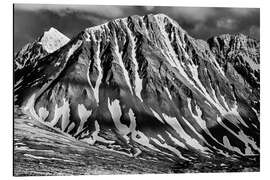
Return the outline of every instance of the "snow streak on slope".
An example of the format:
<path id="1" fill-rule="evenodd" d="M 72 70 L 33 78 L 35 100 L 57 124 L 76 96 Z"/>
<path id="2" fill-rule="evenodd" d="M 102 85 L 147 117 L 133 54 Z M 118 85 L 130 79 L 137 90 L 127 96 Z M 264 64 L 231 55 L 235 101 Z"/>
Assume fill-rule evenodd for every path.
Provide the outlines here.
<path id="1" fill-rule="evenodd" d="M 134 133 L 135 133 L 136 129 L 136 120 L 134 112 L 133 113 L 132 108 L 131 110 L 130 108 L 128 113 L 130 118 L 130 127 L 129 127 L 131 134 Z"/>
<path id="2" fill-rule="evenodd" d="M 75 45 L 74 43 L 71 48 L 69 50 L 67 54 L 66 60 L 67 59 L 68 60 L 69 59 L 71 55 L 73 55 L 74 52 L 81 46 L 82 42 L 81 40 L 78 40 Z"/>
<path id="3" fill-rule="evenodd" d="M 232 130 L 225 125 L 220 118 L 218 118 L 218 122 L 226 129 L 232 133 L 234 135 L 240 140 L 245 143 L 246 147 L 246 151 L 245 151 L 247 155 L 253 154 L 249 147 L 249 144 L 255 149 L 258 151 L 259 149 L 256 144 L 245 135 L 242 130 L 240 131 L 238 135 L 232 131 Z M 205 132 L 214 140 L 219 144 L 223 146 L 225 146 L 225 143 L 224 145 L 222 144 L 218 141 L 213 136 L 208 129 L 206 125 L 205 119 L 204 121 L 202 118 L 202 112 L 198 106 L 196 104 L 195 109 L 198 115 L 194 115 L 191 109 L 191 99 L 188 98 L 188 107 L 192 115 L 196 120 L 196 121 Z M 229 147 L 227 145 L 226 148 L 228 148 Z M 232 148 L 230 148 L 228 149 L 232 150 Z M 240 115 L 239 118 L 241 118 Z M 241 152 L 240 154 L 242 154 Z M 223 142 L 224 144 L 224 141 Z"/>
<path id="4" fill-rule="evenodd" d="M 204 143 L 208 145 L 208 143 L 202 135 L 195 130 L 195 129 L 189 122 L 186 118 L 182 117 L 184 121 L 193 132 L 194 133 L 202 140 L 204 141 Z M 208 150 L 208 151 L 210 150 L 206 147 L 205 146 L 204 150 Z"/>
<path id="5" fill-rule="evenodd" d="M 164 40 L 164 48 L 168 49 L 165 52 L 162 48 L 161 51 L 164 51 L 165 57 L 169 58 L 168 59 L 168 62 L 170 62 L 171 66 L 177 68 L 181 76 L 183 76 L 185 81 L 189 84 L 194 88 L 195 88 L 200 92 L 207 96 L 207 99 L 211 101 L 212 101 L 211 97 L 209 95 L 206 91 L 204 87 L 201 83 L 198 77 L 197 67 L 194 65 L 192 61 L 189 61 L 193 64 L 188 64 L 188 66 L 190 70 L 192 73 L 192 77 L 189 77 L 186 72 L 185 70 L 185 66 L 183 62 L 179 60 L 179 59 L 174 50 L 168 37 L 169 37 L 168 33 L 166 32 L 165 27 L 164 18 L 166 18 L 166 16 L 153 16 L 155 17 L 157 22 L 158 22 L 159 28 Z M 176 39 L 179 44 L 180 48 L 181 46 L 182 51 L 185 55 L 186 58 L 189 59 L 189 57 L 186 52 L 183 46 L 185 45 L 181 41 L 178 33 L 176 33 Z M 194 81 L 194 79 L 197 84 L 197 85 L 192 81 Z M 198 84 L 199 88 L 197 86 Z"/>
<path id="6" fill-rule="evenodd" d="M 228 140 L 227 136 L 223 136 L 223 144 L 224 144 L 226 148 L 239 153 L 239 154 L 243 154 L 242 153 L 239 148 L 231 146 L 229 139 Z"/>
<path id="7" fill-rule="evenodd" d="M 90 115 L 92 114 L 92 110 L 87 110 L 83 104 L 79 104 L 78 107 L 78 113 L 81 121 L 80 122 L 79 128 L 77 130 L 77 134 L 80 133 L 83 128 L 84 124 L 87 120 Z"/>
<path id="8" fill-rule="evenodd" d="M 97 40 L 93 31 L 92 29 L 91 34 L 92 36 L 94 41 L 97 45 L 97 50 L 96 50 L 94 59 L 97 67 L 98 73 L 98 77 L 95 84 L 94 91 L 94 95 L 96 99 L 97 103 L 99 103 L 99 88 L 102 80 L 103 74 L 102 68 L 101 68 L 100 51 L 100 40 Z M 88 71 L 89 73 L 89 70 Z M 88 76 L 89 78 L 89 75 Z"/>
<path id="9" fill-rule="evenodd" d="M 238 150 L 240 148 L 231 148 L 231 145 L 229 143 L 229 139 L 227 142 L 227 139 L 223 137 L 223 144 L 228 148 L 232 150 L 237 152 L 242 155 L 253 155 L 257 153 L 253 153 L 251 149 L 250 148 L 250 144 L 255 150 L 259 151 L 259 149 L 256 144 L 256 143 L 251 140 L 244 134 L 242 130 L 237 134 L 233 131 L 227 126 L 223 123 L 220 117 L 217 117 L 217 119 L 218 123 L 226 129 L 237 138 L 245 144 L 245 152 L 240 151 L 239 153 Z"/>
<path id="10" fill-rule="evenodd" d="M 129 36 L 129 39 L 132 47 L 131 51 L 131 55 L 132 61 L 135 67 L 135 71 L 134 69 L 135 75 L 135 93 L 138 98 L 142 101 L 143 101 L 141 96 L 141 92 L 143 87 L 142 86 L 142 79 L 139 77 L 138 70 L 139 72 L 138 65 L 136 57 L 136 51 L 135 47 L 136 47 L 135 37 L 133 37 L 133 36 L 126 22 L 127 21 L 123 21 L 126 27 L 128 36 Z"/>
<path id="11" fill-rule="evenodd" d="M 202 145 L 201 146 L 197 140 L 189 136 L 182 127 L 179 123 L 177 119 L 174 117 L 170 117 L 163 113 L 163 116 L 167 123 L 178 133 L 180 137 L 184 139 L 187 142 L 185 143 L 196 149 L 203 151 L 205 151 L 205 149 Z"/>
<path id="12" fill-rule="evenodd" d="M 120 53 L 118 44 L 117 39 L 115 34 L 114 32 L 115 47 L 115 53 L 119 64 L 123 72 L 125 80 L 131 93 L 133 92 L 131 86 L 130 82 L 129 75 L 125 67 L 123 62 L 122 55 Z"/>
<path id="13" fill-rule="evenodd" d="M 192 116 L 203 130 L 214 140 L 216 140 L 214 141 L 218 143 L 218 144 L 223 146 L 223 144 L 222 144 L 214 137 L 213 136 L 209 130 L 206 124 L 206 121 L 202 119 L 202 112 L 200 108 L 196 105 L 195 104 L 195 108 L 197 115 L 193 114 L 191 107 L 191 99 L 189 98 L 187 99 L 188 103 L 188 107 L 190 112 Z"/>
<path id="14" fill-rule="evenodd" d="M 34 92 L 29 99 L 28 99 L 26 104 L 24 105 L 23 110 L 26 114 L 29 114 L 35 118 L 35 119 L 40 120 L 39 116 L 36 114 L 34 107 L 36 94 Z"/>
<path id="15" fill-rule="evenodd" d="M 184 72 L 184 71 L 181 66 L 177 57 L 177 56 L 174 51 L 169 40 L 167 32 L 165 30 L 165 25 L 163 21 L 165 19 L 158 17 L 154 16 L 154 17 L 158 23 L 158 26 L 164 41 L 162 41 L 164 47 L 160 48 L 161 51 L 167 59 L 171 66 L 176 68 L 179 69 L 180 72 Z"/>
<path id="16" fill-rule="evenodd" d="M 164 123 L 164 122 L 158 113 L 151 108 L 150 109 L 154 115 L 160 122 Z"/>
<path id="17" fill-rule="evenodd" d="M 165 90 L 167 93 L 170 99 L 171 101 L 172 99 L 172 97 L 168 88 L 166 86 Z"/>
<path id="18" fill-rule="evenodd" d="M 212 98 L 207 91 L 204 86 L 201 82 L 198 76 L 198 66 L 197 66 L 192 63 L 190 64 L 188 64 L 189 70 L 191 71 L 192 75 L 193 78 L 197 85 L 198 85 L 199 89 L 198 89 L 211 104 L 215 106 L 214 107 L 218 109 L 221 114 L 225 114 L 226 112 L 226 110 L 224 108 L 219 102 L 216 97 L 214 89 L 211 86 L 212 90 L 212 91 L 214 95 Z"/>
<path id="19" fill-rule="evenodd" d="M 180 147 L 181 147 L 188 150 L 188 149 L 185 144 L 181 142 L 175 138 L 168 132 L 166 132 L 170 138 L 174 141 L 174 143 Z"/>
<path id="20" fill-rule="evenodd" d="M 165 143 L 162 143 L 156 139 L 152 138 L 151 138 L 156 144 L 171 151 L 177 155 L 180 159 L 184 159 L 184 160 L 188 161 L 190 160 L 184 157 L 183 156 L 177 149 Z"/>

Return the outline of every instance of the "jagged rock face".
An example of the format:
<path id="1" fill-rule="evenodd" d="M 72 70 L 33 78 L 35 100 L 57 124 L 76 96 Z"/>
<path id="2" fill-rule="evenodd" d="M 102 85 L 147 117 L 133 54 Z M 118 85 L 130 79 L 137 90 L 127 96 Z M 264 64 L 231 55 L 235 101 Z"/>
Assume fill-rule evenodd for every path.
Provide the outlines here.
<path id="1" fill-rule="evenodd" d="M 134 16 L 115 20 L 99 26 L 89 28 L 83 31 L 66 45 L 54 52 L 37 61 L 35 68 L 30 69 L 15 87 L 16 103 L 21 105 L 25 112 L 53 127 L 57 128 L 89 144 L 100 144 L 112 149 L 136 156 L 140 154 L 157 152 L 174 159 L 189 161 L 200 156 L 242 156 L 259 154 L 259 108 L 255 102 L 259 103 L 259 89 L 259 69 L 254 69 L 246 63 L 239 64 L 234 59 L 241 61 L 247 57 L 255 64 L 259 65 L 258 42 L 248 40 L 243 36 L 240 43 L 232 35 L 220 42 L 218 37 L 211 39 L 207 42 L 190 37 L 176 22 L 164 15 Z M 246 68 L 245 73 L 253 73 L 257 85 L 248 81 L 240 66 Z"/>
<path id="2" fill-rule="evenodd" d="M 14 59 L 14 68 L 16 72 L 19 69 L 21 69 L 26 65 L 34 63 L 31 61 L 34 61 L 43 57 L 48 54 L 43 48 L 42 45 L 36 42 L 26 44 L 15 56 Z"/>
<path id="3" fill-rule="evenodd" d="M 227 34 L 216 37 L 214 37 L 208 40 L 209 45 L 216 57 L 217 61 L 226 73 L 230 81 L 234 86 L 237 91 L 243 95 L 243 99 L 247 100 L 250 107 L 254 108 L 257 113 L 259 113 L 260 82 L 260 46 L 259 42 L 253 39 L 240 34 L 234 35 L 230 35 Z"/>
<path id="4" fill-rule="evenodd" d="M 26 44 L 15 56 L 14 58 L 15 72 L 17 69 L 21 69 L 26 66 L 33 63 L 38 59 L 40 59 L 50 53 L 52 53 L 66 44 L 69 40 L 70 39 L 55 29 L 51 27 L 48 31 L 44 32 L 44 34 L 35 41 L 31 43 Z"/>
<path id="5" fill-rule="evenodd" d="M 24 47 L 17 52 L 14 58 L 15 81 L 17 83 L 21 81 L 24 77 L 26 73 L 27 72 L 35 67 L 40 59 L 55 51 L 65 45 L 69 40 L 70 39 L 55 29 L 51 27 L 48 31 L 44 32 L 44 34 L 38 38 L 34 42 L 26 44 Z"/>

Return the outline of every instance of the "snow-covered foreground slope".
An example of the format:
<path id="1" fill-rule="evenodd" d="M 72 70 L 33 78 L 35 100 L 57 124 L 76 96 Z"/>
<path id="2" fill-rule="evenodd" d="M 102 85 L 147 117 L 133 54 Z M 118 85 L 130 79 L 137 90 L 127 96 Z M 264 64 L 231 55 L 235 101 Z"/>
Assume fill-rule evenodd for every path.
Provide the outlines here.
<path id="1" fill-rule="evenodd" d="M 259 116 L 260 110 L 259 101 L 259 42 L 242 35 L 230 35 L 215 37 L 207 42 L 190 37 L 175 21 L 163 14 L 136 16 L 114 20 L 99 26 L 87 28 L 66 44 L 54 52 L 34 61 L 34 68 L 22 68 L 15 71 L 15 103 L 21 107 L 24 113 L 45 124 L 69 135 L 86 144 L 97 146 L 102 146 L 130 157 L 137 158 L 151 154 L 157 157 L 165 156 L 169 159 L 180 164 L 208 160 L 212 158 L 226 158 L 240 162 L 244 159 L 248 162 L 254 162 L 251 157 L 258 157 L 260 152 L 259 139 Z"/>
<path id="2" fill-rule="evenodd" d="M 79 141 L 65 134 L 51 128 L 27 116 L 15 114 L 14 123 L 15 132 L 14 137 L 14 176 L 21 176 L 60 175 L 113 174 L 123 174 L 130 173 L 128 174 L 148 173 L 169 173 L 173 171 L 169 168 L 174 166 L 174 162 L 164 159 L 157 159 L 153 157 L 135 159 L 102 147 L 89 146 L 88 144 Z"/>
<path id="3" fill-rule="evenodd" d="M 68 175 L 80 175 L 103 174 L 130 174 L 153 173 L 172 173 L 195 172 L 203 172 L 207 171 L 211 172 L 230 171 L 258 171 L 251 162 L 241 162 L 222 157 L 214 159 L 209 159 L 207 165 L 203 161 L 199 162 L 179 164 L 169 159 L 168 156 L 153 154 L 136 158 L 127 156 L 109 149 L 103 146 L 92 146 L 86 143 L 78 141 L 64 133 L 51 128 L 34 119 L 28 117 L 20 113 L 19 114 L 15 113 L 14 126 L 14 168 L 13 175 L 18 176 Z"/>

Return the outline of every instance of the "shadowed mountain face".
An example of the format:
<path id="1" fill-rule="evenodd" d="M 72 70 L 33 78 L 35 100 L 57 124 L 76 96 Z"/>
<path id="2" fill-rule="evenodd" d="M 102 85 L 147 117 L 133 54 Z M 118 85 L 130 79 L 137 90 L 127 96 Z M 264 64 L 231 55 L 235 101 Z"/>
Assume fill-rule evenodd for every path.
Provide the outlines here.
<path id="1" fill-rule="evenodd" d="M 259 42 L 240 34 L 234 35 L 221 35 L 210 39 L 206 42 L 192 38 L 173 20 L 162 14 L 157 15 L 135 16 L 111 21 L 102 25 L 86 29 L 70 40 L 55 30 L 47 32 L 46 44 L 39 40 L 24 47 L 15 57 L 15 85 L 14 89 L 15 103 L 27 114 L 49 126 L 53 127 L 73 136 L 77 139 L 91 145 L 101 145 L 129 156 L 142 156 L 149 154 L 158 153 L 178 162 L 187 161 L 193 161 L 202 157 L 207 158 L 223 157 L 232 158 L 246 158 L 259 154 L 259 127 L 260 97 Z"/>

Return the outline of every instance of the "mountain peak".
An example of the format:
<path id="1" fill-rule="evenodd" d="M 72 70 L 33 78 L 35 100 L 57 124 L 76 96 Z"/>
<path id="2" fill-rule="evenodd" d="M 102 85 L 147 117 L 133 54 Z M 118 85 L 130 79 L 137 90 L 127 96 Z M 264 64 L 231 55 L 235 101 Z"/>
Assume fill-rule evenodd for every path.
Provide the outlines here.
<path id="1" fill-rule="evenodd" d="M 51 53 L 58 49 L 67 43 L 70 39 L 53 27 L 52 27 L 47 31 L 45 31 L 43 35 L 40 39 L 40 43 L 43 47 L 48 53 Z"/>
<path id="2" fill-rule="evenodd" d="M 155 17 L 165 19 L 166 18 L 171 20 L 171 18 L 167 15 L 163 13 L 159 13 L 154 15 Z"/>
<path id="3" fill-rule="evenodd" d="M 254 43 L 238 42 L 233 35 L 214 38 L 213 42 L 207 42 L 193 38 L 186 33 L 173 19 L 164 14 L 149 14 L 144 16 L 135 15 L 124 18 L 114 19 L 104 24 L 88 28 L 81 32 L 64 47 L 48 55 L 58 47 L 63 45 L 69 40 L 61 33 L 53 28 L 44 33 L 40 40 L 37 48 L 29 49 L 19 57 L 22 63 L 18 64 L 19 68 L 15 73 L 15 87 L 16 103 L 38 120 L 43 121 L 48 125 L 92 145 L 101 145 L 106 148 L 124 153 L 130 156 L 137 156 L 137 149 L 144 155 L 164 152 L 173 156 L 177 162 L 186 160 L 191 162 L 198 157 L 200 151 L 203 158 L 199 158 L 196 162 L 207 157 L 259 155 L 259 78 L 259 54 Z"/>
<path id="4" fill-rule="evenodd" d="M 107 22 L 106 23 L 95 26 L 90 27 L 85 29 L 85 32 L 90 34 L 97 31 L 106 31 L 105 35 L 106 34 L 116 28 L 117 29 L 126 29 L 129 25 L 127 24 L 132 24 L 132 30 L 130 31 L 136 31 L 148 38 L 149 38 L 149 32 L 152 33 L 156 34 L 158 32 L 162 31 L 161 34 L 162 34 L 172 33 L 172 31 L 177 31 L 182 32 L 179 34 L 182 34 L 180 39 L 182 39 L 183 35 L 188 33 L 174 20 L 165 14 L 161 13 L 157 13 L 159 14 L 147 14 L 142 16 L 138 15 L 134 15 L 127 17 L 114 19 Z M 151 38 L 155 37 L 157 36 L 151 36 Z M 169 30 L 171 32 L 165 32 Z"/>

